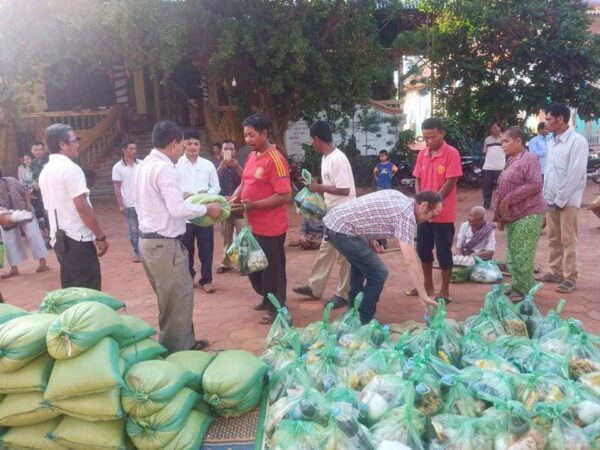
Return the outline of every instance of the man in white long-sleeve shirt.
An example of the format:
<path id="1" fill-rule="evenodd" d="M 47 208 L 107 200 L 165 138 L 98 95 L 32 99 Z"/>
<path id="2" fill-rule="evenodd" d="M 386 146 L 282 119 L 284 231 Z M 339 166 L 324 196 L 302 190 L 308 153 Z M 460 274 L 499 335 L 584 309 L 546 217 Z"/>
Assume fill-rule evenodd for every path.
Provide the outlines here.
<path id="1" fill-rule="evenodd" d="M 220 186 L 217 171 L 212 162 L 199 156 L 201 146 L 199 133 L 193 129 L 186 129 L 184 133 L 184 154 L 178 159 L 177 168 L 181 187 L 184 193 L 184 197 L 198 193 L 220 194 Z M 200 271 L 201 275 L 198 281 L 199 286 L 207 293 L 213 293 L 215 290 L 212 284 L 212 267 L 214 248 L 214 226 L 203 227 L 190 223 L 186 223 L 186 231 L 183 238 L 183 243 L 188 251 L 190 273 L 193 279 L 196 273 L 194 266 L 195 245 L 197 246 L 200 263 Z"/>
<path id="2" fill-rule="evenodd" d="M 543 274 L 537 279 L 541 281 L 559 283 L 557 291 L 561 293 L 570 293 L 576 288 L 577 272 L 577 217 L 586 183 L 586 169 L 589 150 L 586 139 L 569 127 L 570 110 L 563 104 L 552 104 L 546 110 L 546 127 L 553 135 L 548 144 L 543 191 L 543 196 L 549 208 L 546 217 L 548 228 L 548 235 L 550 255 L 549 262 L 551 271 Z"/>
<path id="3" fill-rule="evenodd" d="M 139 246 L 143 265 L 150 282 L 157 296 L 159 309 L 160 342 L 170 353 L 183 350 L 194 349 L 201 350 L 209 344 L 203 339 L 196 341 L 193 324 L 193 281 L 189 273 L 187 252 L 181 241 L 185 230 L 186 220 L 206 215 L 215 218 L 220 215 L 220 206 L 216 203 L 205 205 L 195 205 L 185 202 L 183 193 L 181 189 L 175 164 L 182 155 L 183 130 L 172 121 L 160 121 L 153 127 L 152 140 L 154 148 L 139 166 L 135 175 L 135 207 L 138 214 L 140 233 L 140 241 Z"/>

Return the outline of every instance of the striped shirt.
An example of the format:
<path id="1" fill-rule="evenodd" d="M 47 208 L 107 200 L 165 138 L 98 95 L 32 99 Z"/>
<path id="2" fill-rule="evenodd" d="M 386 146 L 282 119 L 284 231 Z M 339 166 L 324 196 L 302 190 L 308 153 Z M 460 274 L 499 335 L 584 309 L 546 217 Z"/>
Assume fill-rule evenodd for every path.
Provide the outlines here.
<path id="1" fill-rule="evenodd" d="M 396 238 L 408 244 L 413 244 L 416 227 L 416 219 L 414 209 L 415 201 L 399 192 L 394 190 L 384 190 L 372 193 L 347 202 L 332 209 L 323 219 L 324 225 L 331 231 L 361 238 L 367 241 L 377 239 Z"/>

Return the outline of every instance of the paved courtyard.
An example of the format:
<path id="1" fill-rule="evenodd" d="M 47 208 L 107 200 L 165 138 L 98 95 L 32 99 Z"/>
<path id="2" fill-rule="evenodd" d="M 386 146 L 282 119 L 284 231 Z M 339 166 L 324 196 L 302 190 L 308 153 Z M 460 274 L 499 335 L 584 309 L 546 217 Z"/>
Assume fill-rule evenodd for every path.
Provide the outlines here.
<path id="1" fill-rule="evenodd" d="M 241 348 L 259 354 L 269 327 L 256 323 L 261 314 L 251 308 L 258 300 L 246 277 L 233 272 L 214 276 L 214 284 L 217 290 L 213 295 L 195 290 L 196 304 L 194 318 L 197 337 L 207 337 L 211 342 L 210 350 Z M 101 260 L 104 291 L 127 303 L 127 313 L 139 316 L 156 327 L 158 310 L 155 298 L 141 264 L 133 263 L 125 219 L 119 212 L 114 199 L 102 199 L 93 203 L 110 245 L 109 251 Z M 589 211 L 581 210 L 579 214 L 579 260 L 580 274 L 577 291 L 563 297 L 568 301 L 564 314 L 582 320 L 588 330 L 600 335 L 600 260 L 599 256 L 600 234 L 600 220 Z M 379 303 L 376 318 L 385 323 L 400 323 L 407 320 L 422 320 L 423 311 L 415 299 L 404 296 L 404 292 L 411 284 L 400 251 L 382 255 L 390 270 L 390 275 Z M 28 259 L 19 266 L 20 275 L 0 282 L 0 289 L 8 302 L 30 310 L 37 309 L 45 293 L 60 287 L 58 263 L 52 251 L 48 258 L 51 270 L 40 274 L 34 273 L 38 263 Z M 295 323 L 300 327 L 319 319 L 323 310 L 323 300 L 308 300 L 292 292 L 292 287 L 305 283 L 313 263 L 315 252 L 308 252 L 292 247 L 287 249 L 288 305 Z M 489 286 L 470 283 L 451 286 L 451 292 L 454 302 L 448 306 L 449 316 L 461 320 L 478 312 Z M 462 222 L 471 206 L 481 203 L 481 191 L 459 187 L 459 221 Z M 555 285 L 547 285 L 537 295 L 536 300 L 543 313 L 555 306 L 561 296 L 554 291 Z M 545 232 L 539 241 L 536 264 L 543 269 L 547 268 L 547 237 Z M 301 218 L 289 207 L 290 227 L 288 242 L 297 238 Z M 589 182 L 583 201 L 590 202 L 598 193 L 598 186 Z M 497 232 L 498 243 L 496 257 L 504 258 L 504 233 Z M 221 257 L 220 236 L 215 234 L 215 270 Z M 335 268 L 326 291 L 327 296 L 333 294 L 337 280 Z M 439 283 L 440 273 L 433 275 Z M 341 310 L 335 310 L 333 316 L 337 316 Z"/>

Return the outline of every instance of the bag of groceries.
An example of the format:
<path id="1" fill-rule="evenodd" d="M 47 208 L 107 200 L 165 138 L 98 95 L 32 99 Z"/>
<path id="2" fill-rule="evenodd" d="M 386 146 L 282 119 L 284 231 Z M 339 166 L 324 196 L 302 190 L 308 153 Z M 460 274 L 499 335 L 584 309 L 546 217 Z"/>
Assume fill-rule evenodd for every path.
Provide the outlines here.
<path id="1" fill-rule="evenodd" d="M 471 281 L 481 283 L 497 283 L 502 281 L 502 273 L 494 262 L 490 261 L 485 261 L 479 258 L 480 257 L 475 257 L 475 265 L 469 277 Z"/>
<path id="2" fill-rule="evenodd" d="M 250 226 L 245 226 L 240 231 L 228 249 L 227 254 L 235 268 L 243 274 L 248 274 L 265 270 L 269 264 L 266 255 L 253 235 Z"/>
<path id="3" fill-rule="evenodd" d="M 294 198 L 294 203 L 298 212 L 309 218 L 323 218 L 327 212 L 325 201 L 319 193 L 309 191 L 307 187 L 303 187 Z M 302 178 L 306 186 L 312 182 L 312 175 L 306 169 L 302 169 Z"/>

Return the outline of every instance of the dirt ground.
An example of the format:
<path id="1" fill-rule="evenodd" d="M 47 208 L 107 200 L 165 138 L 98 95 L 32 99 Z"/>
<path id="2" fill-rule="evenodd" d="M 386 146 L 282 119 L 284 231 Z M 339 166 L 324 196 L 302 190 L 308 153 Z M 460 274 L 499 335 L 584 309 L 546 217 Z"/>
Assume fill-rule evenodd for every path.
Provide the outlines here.
<path id="1" fill-rule="evenodd" d="M 259 299 L 251 288 L 247 278 L 234 272 L 214 276 L 213 283 L 217 290 L 212 294 L 195 291 L 196 302 L 194 320 L 197 336 L 210 339 L 210 350 L 239 348 L 258 353 L 262 350 L 269 327 L 256 323 L 261 314 L 251 308 Z M 156 327 L 158 310 L 155 297 L 141 264 L 132 263 L 132 253 L 128 239 L 126 222 L 113 199 L 95 200 L 94 206 L 110 246 L 108 253 L 101 258 L 103 290 L 125 302 L 128 314 L 137 315 Z M 600 300 L 598 276 L 600 265 L 597 246 L 600 242 L 600 220 L 589 211 L 581 210 L 579 214 L 579 277 L 577 291 L 563 296 L 567 301 L 564 315 L 582 320 L 589 331 L 600 334 Z M 376 318 L 385 323 L 400 323 L 409 319 L 422 321 L 423 311 L 415 299 L 404 296 L 404 292 L 411 284 L 400 251 L 382 255 L 390 270 L 390 275 L 378 305 Z M 8 302 L 30 310 L 36 310 L 46 293 L 60 287 L 59 267 L 52 250 L 47 258 L 52 269 L 41 274 L 35 273 L 37 262 L 29 260 L 19 265 L 20 275 L 0 281 L 0 289 Z M 308 300 L 292 292 L 292 287 L 305 283 L 312 267 L 315 251 L 303 251 L 295 247 L 287 247 L 288 305 L 295 323 L 300 327 L 321 318 L 324 300 Z M 477 313 L 490 286 L 470 283 L 451 285 L 451 292 L 454 302 L 448 306 L 449 316 L 460 320 Z M 481 191 L 459 187 L 459 224 L 465 220 L 469 208 L 481 203 Z M 543 313 L 557 305 L 560 295 L 554 291 L 555 285 L 547 285 L 537 294 L 536 301 Z M 539 240 L 536 265 L 547 270 L 548 253 L 546 232 Z M 287 240 L 297 240 L 300 218 L 289 206 L 290 227 Z M 589 182 L 583 202 L 590 202 L 599 192 L 598 185 Z M 497 231 L 497 257 L 504 258 L 505 235 Z M 222 254 L 220 235 L 215 233 L 215 271 Z M 326 298 L 334 293 L 337 278 L 335 268 L 325 294 Z M 440 274 L 434 273 L 434 278 L 439 284 Z M 334 310 L 333 317 L 337 316 L 342 311 Z"/>

